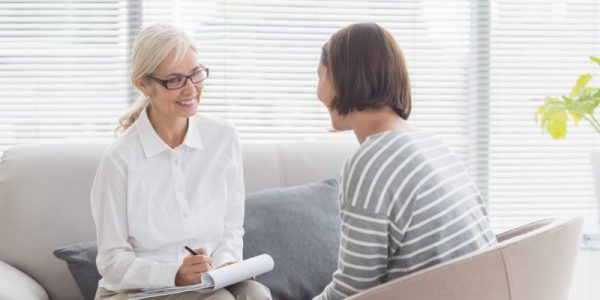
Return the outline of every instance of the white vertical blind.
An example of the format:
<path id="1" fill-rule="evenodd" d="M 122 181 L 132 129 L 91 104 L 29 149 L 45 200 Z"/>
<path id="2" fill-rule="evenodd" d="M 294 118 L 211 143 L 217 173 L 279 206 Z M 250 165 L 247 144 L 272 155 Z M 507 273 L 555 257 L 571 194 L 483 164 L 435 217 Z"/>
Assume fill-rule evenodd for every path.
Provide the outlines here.
<path id="1" fill-rule="evenodd" d="M 391 31 L 404 51 L 412 81 L 414 108 L 411 120 L 420 127 L 440 135 L 466 163 L 483 193 L 489 199 L 494 229 L 500 230 L 538 218 L 576 212 L 590 212 L 594 208 L 592 178 L 588 155 L 598 142 L 598 137 L 585 122 L 577 127 L 570 126 L 568 137 L 565 141 L 553 141 L 532 121 L 538 97 L 567 93 L 579 73 L 596 71 L 597 67 L 586 59 L 590 55 L 600 55 L 599 20 L 600 0 L 393 0 L 312 1 L 270 0 L 93 0 L 14 1 L 0 0 L 0 151 L 19 143 L 83 138 L 106 142 L 111 141 L 118 116 L 133 102 L 136 93 L 129 84 L 128 61 L 132 41 L 141 26 L 156 22 L 174 23 L 190 31 L 200 46 L 200 60 L 211 69 L 199 113 L 228 119 L 237 124 L 243 140 L 268 141 L 352 139 L 351 134 L 330 133 L 327 111 L 316 99 L 317 67 L 321 45 L 337 30 L 352 23 L 366 21 L 377 22 Z"/>
<path id="2" fill-rule="evenodd" d="M 595 207 L 591 168 L 589 154 L 600 138 L 584 120 L 576 127 L 570 122 L 566 140 L 555 141 L 541 131 L 533 119 L 535 108 L 541 102 L 532 100 L 550 96 L 567 95 L 579 74 L 598 71 L 598 66 L 588 60 L 589 55 L 600 55 L 600 0 L 548 0 L 544 1 L 492 0 L 491 5 L 491 30 L 490 129 L 490 199 L 492 220 L 496 228 L 502 229 L 543 217 L 565 214 L 590 212 Z M 593 83 L 599 85 L 597 78 Z"/>

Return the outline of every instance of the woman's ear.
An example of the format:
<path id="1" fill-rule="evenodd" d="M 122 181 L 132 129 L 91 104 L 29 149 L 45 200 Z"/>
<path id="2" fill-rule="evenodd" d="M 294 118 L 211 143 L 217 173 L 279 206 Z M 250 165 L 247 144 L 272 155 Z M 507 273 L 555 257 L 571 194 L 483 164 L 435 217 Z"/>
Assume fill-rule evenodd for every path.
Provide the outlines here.
<path id="1" fill-rule="evenodd" d="M 133 83 L 138 90 L 139 90 L 145 94 L 146 94 L 146 91 L 149 90 L 150 86 L 150 81 L 143 77 L 142 78 L 136 79 Z"/>
<path id="2" fill-rule="evenodd" d="M 148 80 L 145 78 L 140 78 L 134 82 L 135 86 L 147 97 L 150 97 L 152 93 L 152 83 Z"/>

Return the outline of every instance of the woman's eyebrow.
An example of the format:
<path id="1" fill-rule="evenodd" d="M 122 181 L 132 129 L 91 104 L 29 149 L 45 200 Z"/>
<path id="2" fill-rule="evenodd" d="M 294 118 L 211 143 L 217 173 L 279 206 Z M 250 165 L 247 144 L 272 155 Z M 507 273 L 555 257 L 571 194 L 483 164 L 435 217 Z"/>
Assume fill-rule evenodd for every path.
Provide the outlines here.
<path id="1" fill-rule="evenodd" d="M 188 75 L 180 73 L 171 73 L 167 75 L 166 76 L 166 77 L 177 76 L 188 76 Z M 202 66 L 198 65 L 190 72 L 190 74 L 197 70 Z"/>

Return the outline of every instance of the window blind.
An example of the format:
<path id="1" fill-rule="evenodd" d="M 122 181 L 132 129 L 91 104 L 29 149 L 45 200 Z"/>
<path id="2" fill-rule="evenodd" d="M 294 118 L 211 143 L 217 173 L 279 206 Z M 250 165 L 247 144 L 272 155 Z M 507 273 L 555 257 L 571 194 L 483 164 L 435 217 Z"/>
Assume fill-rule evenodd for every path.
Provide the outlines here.
<path id="1" fill-rule="evenodd" d="M 568 95 L 579 74 L 597 71 L 599 67 L 587 58 L 591 55 L 600 55 L 600 1 L 586 0 L 519 1 L 515 0 L 492 0 L 491 5 L 490 60 L 490 150 L 489 169 L 491 217 L 495 227 L 500 230 L 544 217 L 591 212 L 595 208 L 594 201 L 593 180 L 589 155 L 594 147 L 598 146 L 599 136 L 583 119 L 578 127 L 569 122 L 567 138 L 559 141 L 553 140 L 534 123 L 534 111 L 541 101 L 534 101 L 545 96 Z M 592 84 L 600 85 L 596 78 Z"/>
<path id="2" fill-rule="evenodd" d="M 568 139 L 561 141 L 550 140 L 532 120 L 538 97 L 567 94 L 579 73 L 596 71 L 597 67 L 586 59 L 590 55 L 599 55 L 599 0 L 455 0 L 340 1 L 242 0 L 131 0 L 35 1 L 0 1 L 0 151 L 20 143 L 73 140 L 112 141 L 117 118 L 131 104 L 138 92 L 129 85 L 128 62 L 132 43 L 141 26 L 156 22 L 173 23 L 189 31 L 198 42 L 200 60 L 212 69 L 198 113 L 232 120 L 238 128 L 243 140 L 256 142 L 353 139 L 351 133 L 331 133 L 327 111 L 316 98 L 317 68 L 321 46 L 335 31 L 352 23 L 366 21 L 377 22 L 392 32 L 405 54 L 412 83 L 414 107 L 411 119 L 417 126 L 435 133 L 445 140 L 467 165 L 489 205 L 494 229 L 498 231 L 539 218 L 571 213 L 591 212 L 594 208 L 592 178 L 588 155 L 598 145 L 598 137 L 584 121 L 577 128 L 570 125 Z"/>
<path id="3" fill-rule="evenodd" d="M 410 118 L 420 126 L 440 134 L 465 160 L 468 155 L 469 107 L 468 103 L 470 70 L 477 67 L 469 58 L 475 44 L 470 40 L 472 12 L 471 1 L 291 1 L 287 0 L 267 1 L 165 1 L 144 1 L 144 23 L 171 22 L 191 31 L 200 46 L 199 56 L 202 62 L 211 68 L 211 77 L 207 82 L 199 112 L 232 120 L 237 125 L 243 139 L 259 141 L 354 138 L 348 134 L 332 134 L 327 131 L 330 126 L 328 113 L 316 97 L 317 69 L 321 47 L 334 32 L 349 24 L 365 21 L 376 22 L 390 30 L 404 51 L 411 76 L 414 96 L 414 115 Z"/>
<path id="4" fill-rule="evenodd" d="M 467 164 L 483 194 L 487 199 L 488 108 L 487 93 L 489 50 L 485 44 L 489 28 L 487 15 L 489 8 L 488 2 L 466 1 L 293 1 L 285 0 L 269 1 L 245 0 L 200 2 L 191 0 L 163 1 L 144 1 L 144 23 L 171 22 L 191 31 L 200 46 L 199 58 L 212 69 L 199 111 L 231 120 L 237 125 L 243 139 L 257 141 L 319 139 L 354 139 L 350 134 L 331 134 L 326 129 L 330 127 L 327 111 L 316 98 L 317 70 L 321 47 L 334 32 L 347 25 L 358 22 L 375 22 L 390 30 L 403 50 L 411 77 L 413 96 L 413 113 L 410 119 L 418 126 L 440 135 Z"/>
<path id="5" fill-rule="evenodd" d="M 42 142 L 68 138 L 106 141 L 111 138 L 117 116 L 127 105 L 128 84 L 127 75 L 127 33 L 126 2 L 113 0 L 82 1 L 0 1 L 0 151 L 9 146 L 22 143 Z"/>

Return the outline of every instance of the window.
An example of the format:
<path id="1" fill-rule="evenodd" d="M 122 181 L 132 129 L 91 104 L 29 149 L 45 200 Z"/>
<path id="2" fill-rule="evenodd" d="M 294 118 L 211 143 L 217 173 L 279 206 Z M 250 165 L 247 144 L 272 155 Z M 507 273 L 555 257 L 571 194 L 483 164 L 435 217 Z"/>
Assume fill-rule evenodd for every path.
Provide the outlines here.
<path id="1" fill-rule="evenodd" d="M 0 151 L 11 145 L 23 143 L 53 141 L 66 138 L 75 139 L 85 138 L 107 142 L 111 139 L 119 112 L 126 108 L 129 89 L 127 70 L 128 25 L 126 4 L 116 0 L 94 1 L 26 1 L 0 2 Z"/>
<path id="2" fill-rule="evenodd" d="M 568 94 L 579 74 L 596 71 L 599 67 L 587 58 L 591 55 L 600 55 L 600 1 L 587 0 L 565 1 L 536 1 L 496 0 L 491 4 L 490 61 L 490 139 L 489 180 L 491 215 L 497 228 L 506 228 L 531 220 L 564 213 L 580 213 L 594 210 L 593 178 L 589 156 L 594 146 L 598 146 L 599 137 L 585 121 L 578 126 L 569 123 L 567 139 L 559 141 L 552 140 L 548 135 L 542 135 L 540 127 L 534 125 L 533 116 L 537 103 L 531 99 Z M 597 77 L 593 83 L 599 85 Z"/>
<path id="3" fill-rule="evenodd" d="M 404 51 L 412 81 L 414 108 L 411 120 L 418 126 L 440 135 L 465 162 L 490 205 L 493 225 L 497 231 L 544 216 L 590 211 L 594 208 L 592 178 L 588 155 L 598 141 L 597 134 L 586 124 L 570 128 L 568 140 L 554 142 L 533 123 L 533 114 L 538 103 L 531 99 L 567 93 L 579 73 L 595 71 L 597 67 L 586 59 L 590 55 L 599 55 L 600 0 L 461 0 L 451 1 L 435 0 L 357 1 L 223 0 L 205 1 L 183 0 L 146 0 L 22 1 L 0 2 L 0 151 L 12 145 L 28 142 L 85 139 L 110 143 L 119 115 L 135 100 L 136 92 L 129 84 L 128 59 L 133 38 L 143 25 L 155 22 L 172 22 L 189 31 L 198 40 L 201 61 L 212 69 L 199 112 L 228 119 L 235 123 L 245 141 L 272 141 L 354 139 L 350 133 L 330 133 L 327 111 L 316 98 L 317 67 L 321 46 L 335 30 L 351 23 L 365 21 L 377 22 L 391 31 Z"/>

